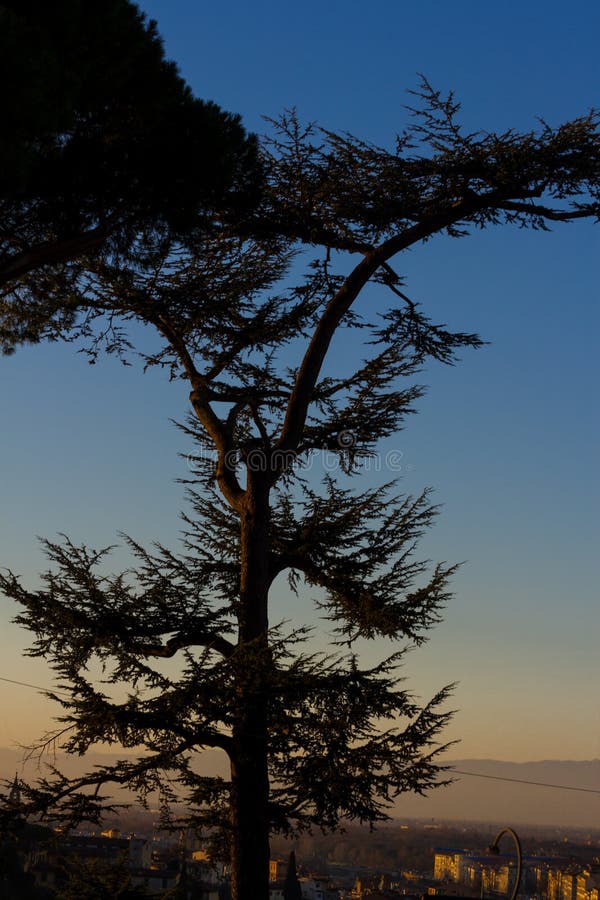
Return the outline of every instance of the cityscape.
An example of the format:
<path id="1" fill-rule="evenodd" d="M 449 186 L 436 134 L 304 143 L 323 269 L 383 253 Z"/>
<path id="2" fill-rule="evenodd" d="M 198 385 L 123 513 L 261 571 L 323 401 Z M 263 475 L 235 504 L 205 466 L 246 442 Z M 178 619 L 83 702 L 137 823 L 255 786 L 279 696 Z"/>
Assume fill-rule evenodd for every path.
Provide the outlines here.
<path id="1" fill-rule="evenodd" d="M 600 900 L 600 829 L 523 826 L 518 833 L 508 826 L 498 829 L 490 823 L 407 820 L 393 820 L 374 832 L 351 826 L 340 836 L 307 836 L 294 844 L 276 840 L 269 867 L 269 900 L 399 900 L 425 900 L 430 897 L 542 900 Z M 229 864 L 212 859 L 205 845 L 186 831 L 167 833 L 158 821 L 159 809 L 126 811 L 107 828 L 52 829 L 38 824 L 17 823 L 0 845 L 0 865 L 3 876 L 3 900 L 51 900 L 77 890 L 77 884 L 96 884 L 97 897 L 175 897 L 193 900 L 230 900 Z M 11 793 L 12 803 L 19 804 L 19 780 L 15 779 Z M 470 846 L 439 846 L 448 840 Z"/>

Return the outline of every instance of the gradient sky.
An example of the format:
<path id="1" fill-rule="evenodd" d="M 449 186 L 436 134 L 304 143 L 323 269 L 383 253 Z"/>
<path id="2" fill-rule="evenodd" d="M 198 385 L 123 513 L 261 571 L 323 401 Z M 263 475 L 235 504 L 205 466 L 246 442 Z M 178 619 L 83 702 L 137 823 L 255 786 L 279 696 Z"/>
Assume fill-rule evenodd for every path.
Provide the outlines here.
<path id="1" fill-rule="evenodd" d="M 546 234 L 495 228 L 463 240 L 438 239 L 395 261 L 411 292 L 435 320 L 480 334 L 491 343 L 452 369 L 431 368 L 424 379 L 431 389 L 405 430 L 382 449 L 401 452 L 403 487 L 413 492 L 431 484 L 444 510 L 423 551 L 433 558 L 467 561 L 455 580 L 456 596 L 426 646 L 409 654 L 405 673 L 413 690 L 426 698 L 447 681 L 459 681 L 454 704 L 459 711 L 447 737 L 463 741 L 455 755 L 518 760 L 600 757 L 598 561 L 598 256 L 600 228 L 578 222 Z M 538 116 L 555 125 L 598 104 L 600 9 L 595 2 L 438 2 L 406 3 L 401 0 L 283 3 L 270 0 L 200 3 L 195 0 L 145 0 L 140 6 L 157 20 L 167 48 L 196 93 L 242 115 L 248 129 L 263 131 L 263 119 L 294 105 L 302 117 L 388 145 L 405 122 L 404 105 L 420 71 L 440 90 L 454 89 L 463 103 L 463 120 L 469 129 L 530 129 Z M 181 437 L 168 420 L 185 414 L 186 390 L 154 372 L 147 375 L 109 360 L 91 367 L 67 345 L 27 348 L 0 362 L 1 482 L 0 562 L 34 581 L 42 562 L 35 537 L 63 532 L 94 545 L 112 544 L 119 529 L 143 540 L 177 541 Z M 33 690 L 0 682 L 0 746 L 33 739 L 45 726 L 52 710 Z M 3 600 L 0 676 L 45 685 L 49 674 L 43 662 L 20 658 L 27 637 L 9 622 L 13 609 Z M 309 617 L 309 598 L 292 599 L 283 588 L 276 599 L 274 619 Z"/>

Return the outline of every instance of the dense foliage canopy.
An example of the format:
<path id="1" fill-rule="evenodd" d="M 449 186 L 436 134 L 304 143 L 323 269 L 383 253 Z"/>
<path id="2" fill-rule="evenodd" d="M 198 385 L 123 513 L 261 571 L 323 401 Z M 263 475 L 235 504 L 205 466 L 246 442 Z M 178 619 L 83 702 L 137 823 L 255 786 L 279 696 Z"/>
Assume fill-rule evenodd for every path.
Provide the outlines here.
<path id="1" fill-rule="evenodd" d="M 254 203 L 260 178 L 255 139 L 246 134 L 238 116 L 224 112 L 214 103 L 195 98 L 172 62 L 166 60 L 157 30 L 129 0 L 106 0 L 102 4 L 76 0 L 16 0 L 2 0 L 0 7 L 0 82 L 3 94 L 3 125 L 0 143 L 0 287 L 41 266 L 67 262 L 106 245 L 126 248 L 133 234 L 168 226 L 182 234 L 200 226 L 207 211 L 216 205 L 238 211 Z"/>

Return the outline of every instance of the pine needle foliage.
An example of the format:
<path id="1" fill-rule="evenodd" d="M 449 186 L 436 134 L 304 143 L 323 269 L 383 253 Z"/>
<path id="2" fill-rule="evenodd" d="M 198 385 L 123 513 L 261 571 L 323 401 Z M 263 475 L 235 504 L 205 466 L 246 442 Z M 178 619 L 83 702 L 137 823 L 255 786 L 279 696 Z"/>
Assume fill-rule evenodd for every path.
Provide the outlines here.
<path id="1" fill-rule="evenodd" d="M 77 275 L 70 263 L 97 252 L 99 248 L 119 247 L 123 253 L 137 232 L 160 232 L 167 226 L 181 234 L 200 225 L 215 205 L 237 210 L 253 204 L 261 177 L 255 137 L 247 135 L 238 116 L 225 112 L 216 104 L 195 98 L 172 61 L 167 61 L 156 26 L 130 0 L 105 0 L 100 4 L 79 0 L 1 0 L 0 5 L 0 81 L 3 91 L 3 129 L 0 141 L 0 291 L 26 273 L 60 263 L 63 281 L 68 284 Z"/>

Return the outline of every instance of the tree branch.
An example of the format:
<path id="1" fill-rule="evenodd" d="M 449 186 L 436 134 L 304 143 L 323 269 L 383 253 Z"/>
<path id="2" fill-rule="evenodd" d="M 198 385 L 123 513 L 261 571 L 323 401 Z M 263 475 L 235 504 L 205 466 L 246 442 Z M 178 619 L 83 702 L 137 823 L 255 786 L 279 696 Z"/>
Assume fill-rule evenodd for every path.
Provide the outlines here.
<path id="1" fill-rule="evenodd" d="M 145 656 L 172 658 L 179 650 L 194 646 L 202 646 L 216 651 L 226 658 L 230 658 L 236 650 L 235 645 L 220 635 L 214 635 L 207 632 L 194 632 L 193 634 L 187 635 L 179 633 L 164 644 L 154 644 L 142 645 L 136 649 Z"/>
<path id="2" fill-rule="evenodd" d="M 314 389 L 327 351 L 338 326 L 370 278 L 393 256 L 416 243 L 459 221 L 467 215 L 485 207 L 489 202 L 489 194 L 481 197 L 475 195 L 465 198 L 440 212 L 434 214 L 387 240 L 379 246 L 365 253 L 364 258 L 349 275 L 340 289 L 330 300 L 316 328 L 298 371 L 294 387 L 288 404 L 280 438 L 277 444 L 277 450 L 295 450 L 299 444 Z"/>
<path id="3" fill-rule="evenodd" d="M 215 414 L 207 398 L 208 391 L 203 384 L 198 383 L 190 393 L 189 398 L 198 419 L 213 442 L 218 453 L 215 475 L 216 480 L 223 495 L 233 508 L 238 509 L 245 496 L 245 492 L 242 488 L 237 477 L 231 456 L 231 440 L 226 428 L 221 420 Z"/>
<path id="4" fill-rule="evenodd" d="M 201 746 L 208 746 L 224 750 L 227 754 L 231 753 L 230 740 L 226 735 L 215 736 L 201 735 L 195 735 L 180 742 L 174 749 L 164 751 L 141 761 L 120 773 L 115 768 L 102 771 L 94 775 L 83 776 L 75 780 L 70 781 L 67 786 L 48 797 L 26 804 L 22 811 L 28 814 L 43 812 L 47 813 L 49 809 L 57 804 L 62 800 L 87 787 L 94 787 L 98 790 L 104 784 L 112 783 L 124 785 L 130 782 L 139 776 L 153 769 L 168 766 L 169 762 L 188 750 Z"/>
<path id="5" fill-rule="evenodd" d="M 88 252 L 99 248 L 109 236 L 110 232 L 107 221 L 101 225 L 74 237 L 56 241 L 50 241 L 30 248 L 14 255 L 0 269 L 0 286 L 4 285 L 25 275 L 33 270 L 46 265 L 52 265 L 66 262 Z"/>
<path id="6" fill-rule="evenodd" d="M 237 508 L 244 494 L 230 461 L 231 442 L 227 427 L 215 413 L 210 403 L 212 392 L 206 379 L 197 369 L 190 353 L 182 337 L 164 316 L 154 318 L 148 317 L 163 335 L 178 356 L 188 380 L 192 387 L 189 397 L 191 404 L 198 419 L 213 442 L 218 454 L 216 477 L 221 491 L 232 507 Z"/>
<path id="7" fill-rule="evenodd" d="M 193 385 L 202 380 L 200 375 L 194 363 L 191 355 L 182 337 L 175 329 L 165 316 L 159 315 L 155 317 L 148 315 L 147 317 L 149 321 L 153 321 L 158 331 L 163 335 L 175 352 L 179 359 L 189 382 Z"/>
<path id="8" fill-rule="evenodd" d="M 479 195 L 470 191 L 460 200 L 441 210 L 427 215 L 420 221 L 388 239 L 379 246 L 366 251 L 362 260 L 349 275 L 342 286 L 329 302 L 318 324 L 299 368 L 293 390 L 289 400 L 281 433 L 276 449 L 285 451 L 297 449 L 303 430 L 309 405 L 327 351 L 338 326 L 367 282 L 381 266 L 390 274 L 387 262 L 398 253 L 478 212 L 483 212 L 487 209 L 503 209 L 543 216 L 550 219 L 567 220 L 589 216 L 596 214 L 591 208 L 563 212 L 539 205 L 525 203 L 509 199 L 511 194 L 518 197 L 532 195 L 530 190 L 514 186 L 491 190 Z M 405 295 L 398 292 L 399 296 L 406 302 L 412 303 Z"/>
<path id="9" fill-rule="evenodd" d="M 271 443 L 270 437 L 268 433 L 262 418 L 261 417 L 256 402 L 253 401 L 248 404 L 255 424 L 260 434 L 266 449 L 270 449 Z"/>
<path id="10" fill-rule="evenodd" d="M 541 205 L 508 200 L 497 204 L 497 208 L 512 212 L 523 213 L 555 221 L 569 221 L 582 218 L 588 218 L 595 215 L 600 215 L 600 209 L 594 209 L 590 207 L 572 210 L 559 210 Z"/>

